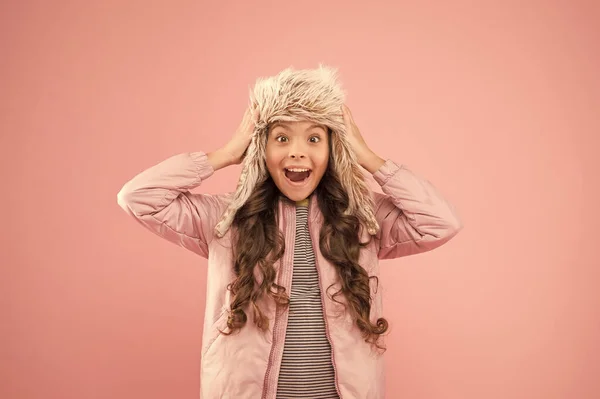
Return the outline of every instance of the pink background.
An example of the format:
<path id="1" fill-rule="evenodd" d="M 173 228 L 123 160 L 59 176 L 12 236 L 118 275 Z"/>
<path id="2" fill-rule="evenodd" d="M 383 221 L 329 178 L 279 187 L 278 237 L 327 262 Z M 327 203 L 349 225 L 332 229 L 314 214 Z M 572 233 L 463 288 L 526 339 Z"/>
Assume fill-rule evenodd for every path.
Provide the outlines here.
<path id="1" fill-rule="evenodd" d="M 248 100 L 248 89 L 257 77 L 271 75 L 288 66 L 310 68 L 321 62 L 338 67 L 355 119 L 370 147 L 379 155 L 406 164 L 433 183 L 458 207 L 466 228 L 447 245 L 430 253 L 382 263 L 386 315 L 391 323 L 387 357 L 388 398 L 418 399 L 523 398 L 598 398 L 600 369 L 599 218 L 600 48 L 599 7 L 595 1 L 413 2 L 222 2 L 218 5 L 189 1 L 3 1 L 0 7 L 0 107 L 2 208 L 0 299 L 0 398 L 198 398 L 200 341 L 204 308 L 206 260 L 162 240 L 140 227 L 117 206 L 116 193 L 136 173 L 176 153 L 200 150 L 210 152 L 225 144 L 239 123 Z M 233 191 L 240 169 L 231 166 L 205 182 L 202 192 Z"/>

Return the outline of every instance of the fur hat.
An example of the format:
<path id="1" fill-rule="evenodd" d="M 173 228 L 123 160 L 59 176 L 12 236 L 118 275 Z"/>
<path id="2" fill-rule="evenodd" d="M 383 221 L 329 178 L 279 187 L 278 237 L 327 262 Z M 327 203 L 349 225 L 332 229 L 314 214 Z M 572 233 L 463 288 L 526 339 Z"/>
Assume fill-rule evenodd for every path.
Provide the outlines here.
<path id="1" fill-rule="evenodd" d="M 295 121 L 306 120 L 327 126 L 331 131 L 331 167 L 338 176 L 342 186 L 349 196 L 349 205 L 344 214 L 355 214 L 366 227 L 369 234 L 375 235 L 379 227 L 374 215 L 374 204 L 369 190 L 350 144 L 345 137 L 346 133 L 341 107 L 345 100 L 345 94 L 337 80 L 337 70 L 319 63 L 318 69 L 296 70 L 290 67 L 271 77 L 257 79 L 255 86 L 250 92 L 250 110 L 259 109 L 259 117 L 243 161 L 242 171 L 236 190 L 228 207 L 215 229 L 215 234 L 219 237 L 223 237 L 230 226 L 238 209 L 243 205 L 257 185 L 265 181 L 269 176 L 266 164 L 266 146 L 268 127 L 276 121 Z"/>

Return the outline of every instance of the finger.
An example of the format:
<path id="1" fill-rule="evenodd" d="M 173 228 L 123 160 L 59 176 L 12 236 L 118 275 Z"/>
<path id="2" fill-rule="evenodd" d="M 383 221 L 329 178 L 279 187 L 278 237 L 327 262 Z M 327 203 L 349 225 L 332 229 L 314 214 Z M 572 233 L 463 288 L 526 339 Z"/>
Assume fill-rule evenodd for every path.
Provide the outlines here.
<path id="1" fill-rule="evenodd" d="M 243 118 L 243 123 L 246 123 L 249 115 L 249 108 L 247 108 L 244 113 Z"/>
<path id="2" fill-rule="evenodd" d="M 343 125 L 344 123 L 346 133 L 348 133 L 350 129 L 350 126 L 348 118 L 344 111 L 342 111 L 343 121 Z"/>
<path id="3" fill-rule="evenodd" d="M 353 116 L 351 110 L 350 111 L 349 107 L 345 106 L 347 115 L 348 115 L 348 117 L 353 123 L 354 121 Z"/>
<path id="4" fill-rule="evenodd" d="M 253 124 L 255 121 L 254 115 L 255 113 L 253 109 L 248 108 L 246 112 L 245 119 L 247 125 Z"/>
<path id="5" fill-rule="evenodd" d="M 349 124 L 352 125 L 354 124 L 354 120 L 351 112 L 348 106 L 344 104 L 344 106 L 343 106 L 345 118 L 347 119 Z"/>

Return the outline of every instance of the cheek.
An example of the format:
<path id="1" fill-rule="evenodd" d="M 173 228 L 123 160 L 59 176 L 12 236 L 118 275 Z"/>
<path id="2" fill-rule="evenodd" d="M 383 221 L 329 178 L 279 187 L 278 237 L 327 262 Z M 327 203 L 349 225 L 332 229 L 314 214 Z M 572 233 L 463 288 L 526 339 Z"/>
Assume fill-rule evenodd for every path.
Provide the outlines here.
<path id="1" fill-rule="evenodd" d="M 277 154 L 274 152 L 267 149 L 265 156 L 267 158 L 265 159 L 267 167 L 270 173 L 279 168 L 280 160 Z"/>
<path id="2" fill-rule="evenodd" d="M 327 148 L 327 150 L 322 152 L 319 156 L 319 163 L 323 169 L 326 169 L 328 164 L 329 158 L 329 151 Z"/>

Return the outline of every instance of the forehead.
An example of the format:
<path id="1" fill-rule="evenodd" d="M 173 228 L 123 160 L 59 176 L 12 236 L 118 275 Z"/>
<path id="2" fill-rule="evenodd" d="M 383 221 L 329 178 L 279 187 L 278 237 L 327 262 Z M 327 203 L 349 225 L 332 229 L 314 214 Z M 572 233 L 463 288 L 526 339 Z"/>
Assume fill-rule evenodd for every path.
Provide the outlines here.
<path id="1" fill-rule="evenodd" d="M 316 123 L 308 121 L 300 121 L 292 122 L 280 121 L 276 121 L 270 126 L 269 130 L 271 131 L 275 129 L 275 128 L 279 128 L 290 131 L 294 130 L 299 131 L 307 131 L 315 129 L 321 129 L 327 132 L 327 127 L 321 124 Z"/>

